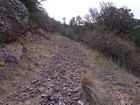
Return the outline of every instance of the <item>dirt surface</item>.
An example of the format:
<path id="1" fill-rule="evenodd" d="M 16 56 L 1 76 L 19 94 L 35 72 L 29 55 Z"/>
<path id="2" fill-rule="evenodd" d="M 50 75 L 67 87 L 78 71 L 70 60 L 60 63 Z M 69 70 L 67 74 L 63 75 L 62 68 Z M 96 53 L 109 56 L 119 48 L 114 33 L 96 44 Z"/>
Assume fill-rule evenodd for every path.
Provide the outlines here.
<path id="1" fill-rule="evenodd" d="M 31 61 L 35 59 L 33 69 L 28 75 L 24 76 L 25 80 L 20 80 L 17 84 L 21 83 L 3 94 L 1 94 L 0 105 L 80 105 L 78 102 L 81 100 L 80 93 L 81 92 L 80 87 L 80 78 L 82 73 L 88 70 L 92 71 L 96 86 L 99 90 L 101 95 L 103 105 L 140 105 L 140 96 L 137 96 L 140 94 L 139 79 L 125 72 L 122 72 L 119 67 L 115 66 L 111 61 L 107 60 L 101 60 L 100 56 L 95 52 L 86 47 L 71 40 L 57 35 L 53 36 L 49 36 L 49 40 L 42 37 L 39 38 L 35 36 L 31 41 L 28 41 L 28 47 L 31 43 L 35 43 L 32 45 L 33 49 L 31 54 L 29 49 L 28 49 L 26 44 L 23 46 L 26 48 L 25 52 L 28 52 L 23 56 L 28 56 L 30 53 L 29 59 L 33 59 L 25 65 L 33 65 Z M 33 51 L 38 51 L 34 55 Z M 49 54 L 46 52 L 49 48 Z M 110 71 L 115 68 L 116 71 Z M 128 81 L 124 80 L 126 79 L 131 79 Z M 45 47 L 51 47 L 46 49 Z M 40 54 L 39 57 L 36 54 Z M 123 78 L 120 81 L 119 78 Z M 126 78 L 122 77 L 125 76 Z M 24 45 L 24 40 L 23 43 Z"/>
<path id="2" fill-rule="evenodd" d="M 30 82 L 26 82 L 25 86 L 24 84 L 23 84 L 16 89 L 15 92 L 9 93 L 8 95 L 2 102 L 3 105 L 18 105 L 22 104 L 25 105 L 29 103 L 33 105 L 39 105 L 37 104 L 46 105 L 52 105 L 50 104 L 59 105 L 78 105 L 78 100 L 80 100 L 80 91 L 75 89 L 79 86 L 80 82 L 80 75 L 82 71 L 83 73 L 83 62 L 81 54 L 81 52 L 76 46 L 76 44 L 72 43 L 73 41 L 68 40 L 70 39 L 59 38 L 57 35 L 56 37 L 53 41 L 59 46 L 58 49 L 57 53 L 47 61 L 46 60 L 43 62 L 41 63 L 45 63 L 46 61 L 46 65 L 48 65 L 35 79 Z M 55 43 L 54 46 L 56 46 Z"/>

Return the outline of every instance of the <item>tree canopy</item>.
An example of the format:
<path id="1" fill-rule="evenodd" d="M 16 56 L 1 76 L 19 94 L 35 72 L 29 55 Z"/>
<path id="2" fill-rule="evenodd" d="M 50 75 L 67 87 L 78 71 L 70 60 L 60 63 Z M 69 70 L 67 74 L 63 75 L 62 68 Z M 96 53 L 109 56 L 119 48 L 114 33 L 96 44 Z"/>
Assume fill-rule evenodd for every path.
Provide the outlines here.
<path id="1" fill-rule="evenodd" d="M 112 2 L 101 2 L 100 5 L 100 12 L 98 12 L 96 8 L 91 8 L 89 9 L 89 13 L 86 17 L 87 22 L 93 23 L 97 23 L 100 26 L 104 26 L 104 27 L 109 29 L 114 30 L 118 33 L 127 33 L 131 32 L 132 28 L 133 29 L 134 24 L 134 20 L 133 16 L 134 17 L 133 13 L 131 13 L 131 10 L 126 7 L 124 7 L 118 8 L 114 6 Z"/>

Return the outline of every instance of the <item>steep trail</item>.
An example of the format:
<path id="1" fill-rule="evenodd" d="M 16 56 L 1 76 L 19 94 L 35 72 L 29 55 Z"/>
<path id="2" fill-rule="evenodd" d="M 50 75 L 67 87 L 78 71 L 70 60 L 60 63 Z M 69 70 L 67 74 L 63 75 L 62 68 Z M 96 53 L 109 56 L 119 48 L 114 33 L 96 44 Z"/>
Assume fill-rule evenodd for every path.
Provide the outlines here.
<path id="1" fill-rule="evenodd" d="M 83 62 L 82 57 L 81 51 L 77 48 L 76 44 L 72 42 L 68 39 L 64 39 L 62 38 L 61 40 L 57 40 L 59 44 L 58 52 L 50 59 L 48 64 L 49 66 L 42 72 L 40 76 L 37 77 L 37 78 L 27 85 L 19 87 L 18 90 L 8 96 L 7 97 L 3 102 L 4 105 L 18 105 L 22 104 L 24 105 L 29 104 L 36 105 L 40 104 L 41 105 L 52 105 L 50 104 L 57 105 L 79 105 L 78 102 L 80 99 L 80 87 L 78 90 L 77 86 L 78 88 L 80 84 L 80 75 L 84 70 Z"/>
<path id="2" fill-rule="evenodd" d="M 29 75 L 25 76 L 25 83 L 21 83 L 14 88 L 12 92 L 12 88 L 8 94 L 4 94 L 4 98 L 1 100 L 0 98 L 0 105 L 81 105 L 77 102 L 81 101 L 81 97 L 80 95 L 81 91 L 80 86 L 80 80 L 82 73 L 88 70 L 93 73 L 93 77 L 95 81 L 96 88 L 98 88 L 101 100 L 104 105 L 137 105 L 140 103 L 139 99 L 140 89 L 140 80 L 131 74 L 124 71 L 116 65 L 111 61 L 105 58 L 99 54 L 95 51 L 87 47 L 73 41 L 67 38 L 57 35 L 50 35 L 50 40 L 46 40 L 44 37 L 36 35 L 38 36 L 31 36 L 32 40 L 26 41 L 29 42 L 25 47 L 30 47 L 27 50 L 28 51 L 27 55 L 30 54 L 30 60 L 29 65 L 38 65 L 33 67 L 33 72 Z M 37 73 L 34 75 L 35 69 L 39 69 Z M 28 76 L 33 77 L 36 77 L 31 79 Z M 30 51 L 30 49 L 34 51 Z"/>

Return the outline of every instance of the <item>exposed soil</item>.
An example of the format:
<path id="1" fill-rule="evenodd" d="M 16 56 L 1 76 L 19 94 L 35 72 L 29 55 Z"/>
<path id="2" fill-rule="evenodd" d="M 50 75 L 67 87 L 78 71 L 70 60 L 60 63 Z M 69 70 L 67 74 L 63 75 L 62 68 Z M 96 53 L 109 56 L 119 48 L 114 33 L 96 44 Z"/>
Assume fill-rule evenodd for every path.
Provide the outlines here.
<path id="1" fill-rule="evenodd" d="M 80 80 L 81 74 L 87 70 L 93 71 L 93 75 L 102 98 L 102 103 L 105 105 L 138 105 L 139 101 L 132 100 L 132 96 L 136 96 L 138 98 L 138 94 L 140 94 L 140 87 L 138 87 L 139 79 L 133 77 L 132 81 L 130 80 L 134 86 L 133 87 L 128 85 L 122 86 L 119 83 L 112 72 L 105 71 L 110 68 L 104 68 L 104 64 L 98 64 L 99 60 L 92 62 L 88 62 L 89 60 L 87 56 L 94 52 L 87 53 L 86 51 L 89 51 L 89 49 L 69 39 L 59 36 L 55 35 L 53 36 L 49 36 L 49 40 L 42 36 L 35 36 L 29 41 L 28 39 L 28 44 L 22 41 L 23 45 L 26 49 L 24 53 L 23 59 L 27 58 L 31 59 L 24 66 L 28 65 L 29 66 L 33 66 L 32 70 L 23 76 L 21 77 L 26 80 L 19 80 L 16 85 L 16 86 L 8 90 L 3 94 L 1 94 L 0 105 L 81 105 L 78 103 L 81 99 L 80 92 L 81 92 L 80 87 Z M 28 48 L 31 43 L 35 43 L 31 46 L 33 50 L 29 50 Z M 119 86 L 123 87 L 125 89 L 116 88 Z M 37 51 L 37 52 L 34 56 L 34 52 Z M 45 47 L 51 47 L 46 49 Z M 49 53 L 46 53 L 48 49 Z M 97 56 L 93 58 L 98 58 Z M 23 69 L 27 69 L 26 67 Z"/>

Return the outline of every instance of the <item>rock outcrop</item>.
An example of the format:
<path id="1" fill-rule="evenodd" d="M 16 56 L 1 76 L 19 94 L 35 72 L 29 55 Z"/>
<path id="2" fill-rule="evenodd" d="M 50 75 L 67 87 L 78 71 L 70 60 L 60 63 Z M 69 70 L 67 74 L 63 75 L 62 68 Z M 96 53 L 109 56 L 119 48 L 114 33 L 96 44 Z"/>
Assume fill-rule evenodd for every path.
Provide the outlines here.
<path id="1" fill-rule="evenodd" d="M 28 11 L 26 7 L 18 0 L 0 0 L 0 42 L 8 42 L 14 40 L 26 30 L 28 21 Z"/>
<path id="2" fill-rule="evenodd" d="M 4 69 L 9 71 L 10 70 L 15 70 L 17 64 L 20 60 L 22 55 L 22 49 L 23 49 L 22 45 L 18 42 L 10 42 L 12 43 L 5 44 L 1 44 L 0 47 L 0 68 L 4 68 Z"/>

